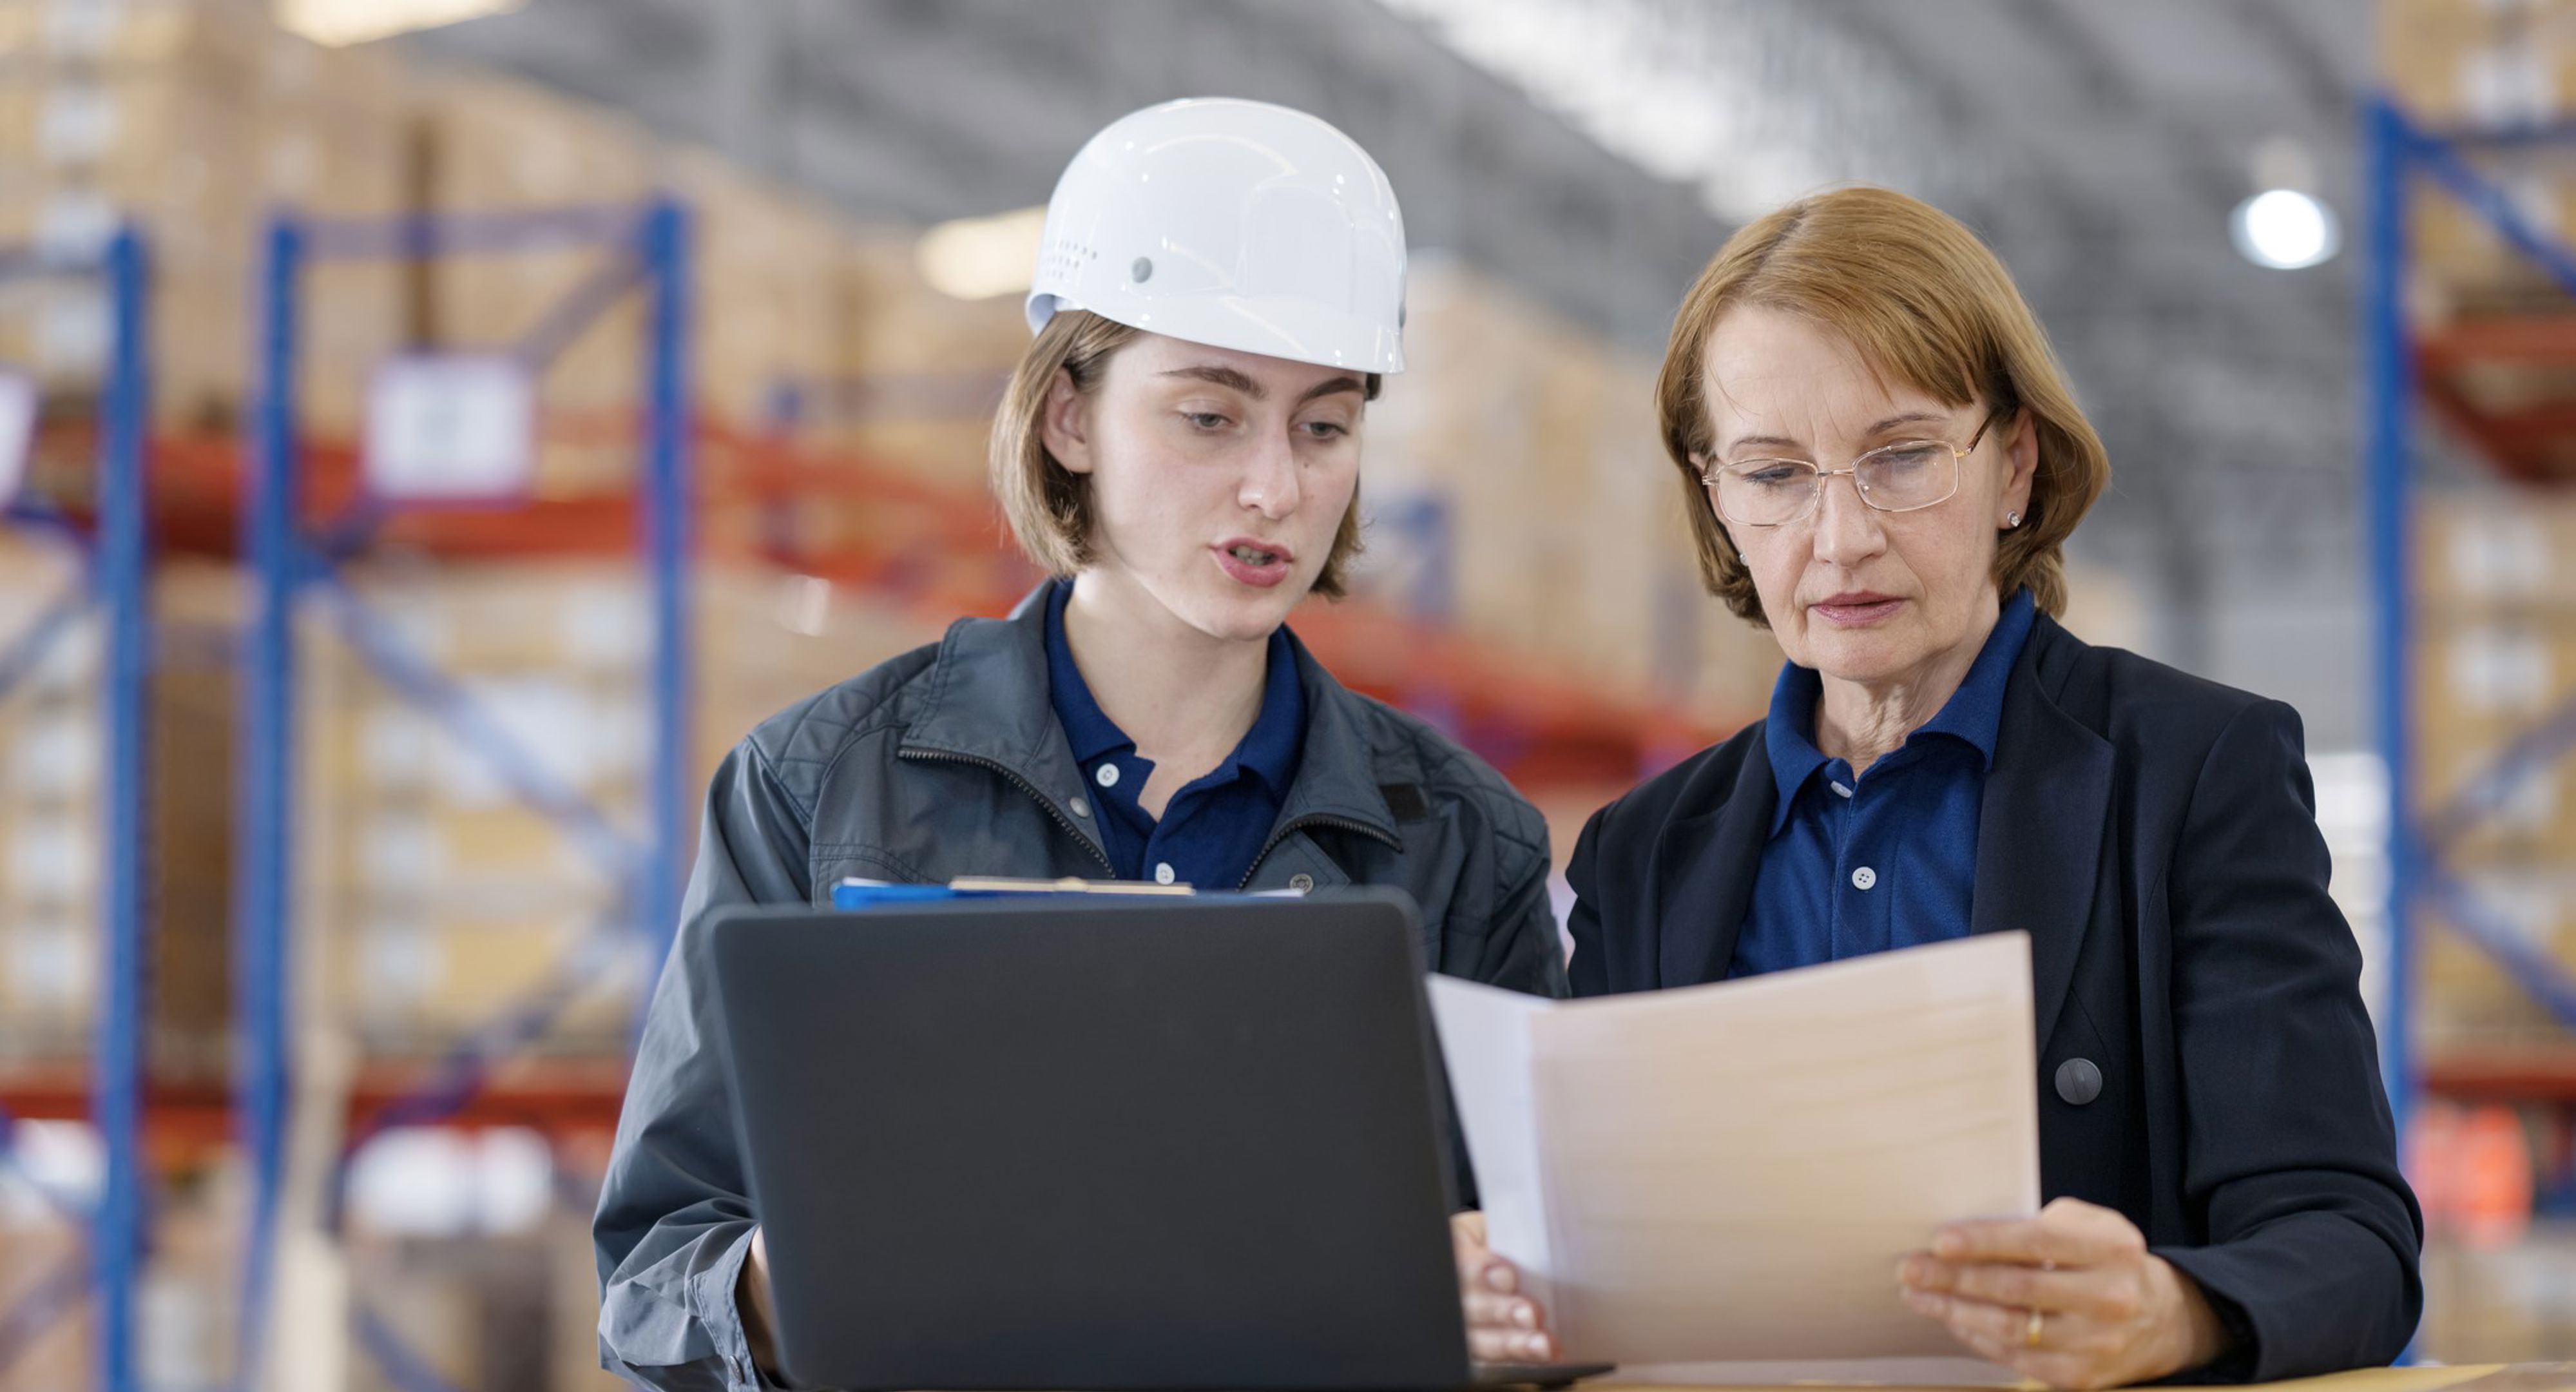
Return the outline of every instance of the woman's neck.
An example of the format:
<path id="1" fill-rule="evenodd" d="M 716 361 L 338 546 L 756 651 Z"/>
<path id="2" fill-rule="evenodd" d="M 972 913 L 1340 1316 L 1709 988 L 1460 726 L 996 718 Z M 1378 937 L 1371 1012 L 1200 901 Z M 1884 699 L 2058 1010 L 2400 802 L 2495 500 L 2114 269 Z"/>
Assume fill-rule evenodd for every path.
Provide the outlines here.
<path id="1" fill-rule="evenodd" d="M 1104 714 L 1136 743 L 1138 756 L 1156 765 L 1155 784 L 1177 788 L 1214 768 L 1237 747 L 1258 717 L 1265 692 L 1268 640 L 1232 640 L 1213 637 L 1181 621 L 1130 578 L 1088 570 L 1076 579 L 1064 610 L 1065 638 L 1085 683 Z"/>
<path id="2" fill-rule="evenodd" d="M 1864 682 L 1823 675 L 1815 719 L 1816 746 L 1822 753 L 1847 761 L 1856 777 L 1877 761 L 1902 746 L 1912 733 L 1935 718 L 1963 683 L 2000 618 L 1999 607 L 1990 607 L 1965 640 L 1888 679 Z"/>

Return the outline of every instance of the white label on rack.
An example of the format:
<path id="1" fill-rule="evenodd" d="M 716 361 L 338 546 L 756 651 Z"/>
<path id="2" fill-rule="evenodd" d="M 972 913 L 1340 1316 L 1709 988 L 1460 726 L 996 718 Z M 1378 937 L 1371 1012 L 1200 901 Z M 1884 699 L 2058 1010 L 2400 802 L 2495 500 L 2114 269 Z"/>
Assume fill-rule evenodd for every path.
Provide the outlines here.
<path id="1" fill-rule="evenodd" d="M 406 1010 L 417 1006 L 440 990 L 445 976 L 446 956 L 430 932 L 410 920 L 386 920 L 375 923 L 363 934 L 359 951 L 358 969 L 363 997 L 378 1008 Z"/>
<path id="2" fill-rule="evenodd" d="M 2556 93 L 2549 62 L 2555 51 L 2544 45 L 2507 41 L 2470 51 L 2461 56 L 2459 70 L 2459 95 L 2463 106 L 2475 123 L 2487 125 L 2521 125 L 2542 121 L 2553 114 Z"/>
<path id="3" fill-rule="evenodd" d="M 379 893 L 421 895 L 433 892 L 446 872 L 446 846 L 436 827 L 417 815 L 395 812 L 370 818 L 364 830 L 360 854 L 369 887 Z"/>
<path id="4" fill-rule="evenodd" d="M 2464 595 L 2477 598 L 2527 598 L 2539 596 L 2549 584 L 2550 550 L 2545 531 L 2538 518 L 2497 513 L 2476 515 L 2473 521 L 2464 519 L 2450 529 L 2445 559 L 2455 587 Z"/>
<path id="5" fill-rule="evenodd" d="M 111 333 L 110 310 L 106 292 L 93 284 L 48 285 L 40 304 L 36 335 L 35 356 L 41 367 L 55 372 L 100 373 L 106 369 Z"/>
<path id="6" fill-rule="evenodd" d="M 469 680 L 464 686 L 481 714 L 499 727 L 515 749 L 528 758 L 546 779 L 564 787 L 582 788 L 591 781 L 595 717 L 583 688 L 559 680 L 528 676 Z M 455 804 L 467 807 L 490 807 L 507 803 L 514 795 L 491 767 L 490 751 L 450 744 L 455 756 L 441 758 L 442 789 Z"/>
<path id="7" fill-rule="evenodd" d="M 34 380 L 23 374 L 0 370 L 0 508 L 14 501 L 23 485 L 39 409 L 40 393 Z"/>
<path id="8" fill-rule="evenodd" d="M 35 214 L 35 239 L 39 251 L 49 257 L 72 259 L 95 258 L 113 237 L 119 220 L 116 208 L 106 195 L 94 190 L 58 192 L 45 199 Z"/>
<path id="9" fill-rule="evenodd" d="M 428 720 L 405 705 L 386 704 L 369 710 L 363 718 L 360 740 L 360 765 L 369 781 L 380 791 L 409 790 L 425 784 L 430 768 L 431 746 L 437 732 Z"/>
<path id="10" fill-rule="evenodd" d="M 10 838 L 8 860 L 9 886 L 20 901 L 50 904 L 80 903 L 92 890 L 96 871 L 94 839 L 84 826 L 65 820 L 32 822 L 15 828 Z"/>
<path id="11" fill-rule="evenodd" d="M 2536 711 L 2549 699 L 2553 673 L 2549 645 L 2536 633 L 2513 629 L 2474 627 L 2462 631 L 2450 644 L 2448 670 L 2450 685 L 2460 705 L 2472 711 L 2498 714 Z"/>
<path id="12" fill-rule="evenodd" d="M 98 779 L 101 749 L 92 722 L 81 714 L 65 712 L 30 718 L 14 742 L 12 753 L 13 782 L 18 793 L 38 799 L 61 800 L 88 792 Z"/>
<path id="13" fill-rule="evenodd" d="M 28 675 L 28 690 L 59 696 L 85 694 L 95 681 L 100 667 L 103 641 L 99 618 L 94 613 L 79 618 L 60 631 Z"/>
<path id="14" fill-rule="evenodd" d="M 49 162 L 67 164 L 91 163 L 105 157 L 113 143 L 117 124 L 117 104 L 105 86 L 92 83 L 65 83 L 49 90 L 39 121 L 38 145 L 41 156 Z"/>
<path id="15" fill-rule="evenodd" d="M 652 652 L 654 636 L 645 592 L 640 586 L 593 580 L 572 586 L 559 606 L 562 647 L 579 666 L 640 672 Z"/>
<path id="16" fill-rule="evenodd" d="M 50 1009 L 69 1009 L 89 998 L 92 992 L 91 957 L 95 939 L 77 925 L 60 918 L 50 917 L 26 924 L 8 936 L 11 992 L 20 1002 Z"/>
<path id="17" fill-rule="evenodd" d="M 46 40 L 51 53 L 62 56 L 98 57 L 108 53 L 125 18 L 125 0 L 56 0 L 47 11 Z"/>
<path id="18" fill-rule="evenodd" d="M 503 501 L 525 497 L 533 486 L 535 459 L 535 386 L 529 370 L 511 358 L 489 355 L 430 355 L 393 358 L 380 367 L 371 386 L 364 461 L 365 481 L 376 496 L 397 501 Z"/>

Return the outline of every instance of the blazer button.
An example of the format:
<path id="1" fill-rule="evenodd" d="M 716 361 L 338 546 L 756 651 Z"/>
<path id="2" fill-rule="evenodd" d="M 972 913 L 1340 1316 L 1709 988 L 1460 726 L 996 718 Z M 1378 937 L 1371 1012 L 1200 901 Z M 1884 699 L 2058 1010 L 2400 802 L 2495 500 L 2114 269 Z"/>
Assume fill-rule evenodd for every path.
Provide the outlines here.
<path id="1" fill-rule="evenodd" d="M 2084 1106 L 2097 1098 L 2102 1090 L 2103 1080 L 2100 1070 L 2091 1060 L 2076 1057 L 2060 1065 L 2054 1076 L 2055 1090 L 2062 1100 L 2073 1106 Z"/>

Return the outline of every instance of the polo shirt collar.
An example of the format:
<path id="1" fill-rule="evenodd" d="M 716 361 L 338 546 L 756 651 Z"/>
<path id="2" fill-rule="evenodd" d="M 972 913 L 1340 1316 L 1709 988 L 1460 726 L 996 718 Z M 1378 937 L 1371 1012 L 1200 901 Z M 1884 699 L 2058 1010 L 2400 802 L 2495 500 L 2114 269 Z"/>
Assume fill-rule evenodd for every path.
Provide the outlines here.
<path id="1" fill-rule="evenodd" d="M 1978 752 L 1983 766 L 1991 768 L 2001 720 L 2005 688 L 2035 623 L 2035 603 L 2030 589 L 2022 588 L 2006 603 L 1966 678 L 1933 719 L 1910 735 L 1907 743 L 1928 733 L 1962 740 Z M 1814 724 L 1822 683 L 1816 671 L 1787 662 L 1777 678 L 1765 724 L 1764 741 L 1777 792 L 1770 831 L 1775 836 L 1788 819 L 1797 796 L 1815 772 L 1830 761 L 1814 743 Z"/>
<path id="2" fill-rule="evenodd" d="M 1305 724 L 1305 700 L 1295 652 L 1284 625 L 1269 637 L 1263 699 L 1253 724 L 1226 762 L 1213 772 L 1239 769 L 1257 776 L 1275 798 L 1284 798 L 1297 771 Z M 1105 755 L 1134 751 L 1134 742 L 1099 706 L 1075 663 L 1066 634 L 1063 612 L 1073 585 L 1060 578 L 1047 587 L 1045 635 L 1050 697 L 1076 763 L 1087 766 Z"/>

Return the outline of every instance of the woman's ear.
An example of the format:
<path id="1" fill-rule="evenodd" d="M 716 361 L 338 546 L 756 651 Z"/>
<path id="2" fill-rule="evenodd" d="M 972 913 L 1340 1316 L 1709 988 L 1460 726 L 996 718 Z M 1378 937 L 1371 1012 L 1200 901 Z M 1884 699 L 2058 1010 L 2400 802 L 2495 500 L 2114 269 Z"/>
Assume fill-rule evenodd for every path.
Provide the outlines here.
<path id="1" fill-rule="evenodd" d="M 1039 415 L 1040 440 L 1050 455 L 1071 474 L 1086 475 L 1094 470 L 1089 443 L 1089 399 L 1075 387 L 1070 371 L 1060 367 L 1054 376 Z"/>
<path id="2" fill-rule="evenodd" d="M 2038 464 L 2038 442 L 2035 417 L 2027 408 L 2017 412 L 2017 419 L 2007 442 L 2010 468 L 2001 500 L 2001 511 L 2015 519 L 2026 520 L 2030 517 L 2030 500 Z M 2007 523 L 2000 517 L 1995 522 L 1999 530 L 2019 525 L 2019 521 Z"/>

